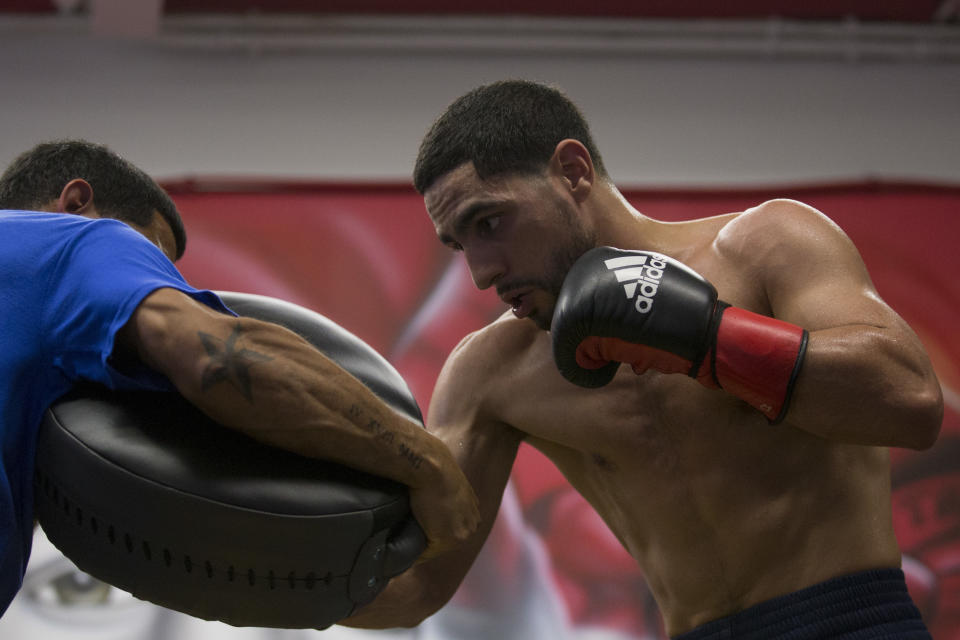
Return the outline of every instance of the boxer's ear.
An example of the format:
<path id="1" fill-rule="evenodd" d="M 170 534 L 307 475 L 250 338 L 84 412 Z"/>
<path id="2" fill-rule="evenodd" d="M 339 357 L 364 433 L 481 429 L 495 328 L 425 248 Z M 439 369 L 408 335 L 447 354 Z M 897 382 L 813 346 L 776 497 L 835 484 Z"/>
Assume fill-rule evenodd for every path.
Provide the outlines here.
<path id="1" fill-rule="evenodd" d="M 590 153 L 582 143 L 574 139 L 564 139 L 558 143 L 551 158 L 550 166 L 555 175 L 562 177 L 571 193 L 578 202 L 582 202 L 589 194 L 595 181 L 595 171 Z"/>

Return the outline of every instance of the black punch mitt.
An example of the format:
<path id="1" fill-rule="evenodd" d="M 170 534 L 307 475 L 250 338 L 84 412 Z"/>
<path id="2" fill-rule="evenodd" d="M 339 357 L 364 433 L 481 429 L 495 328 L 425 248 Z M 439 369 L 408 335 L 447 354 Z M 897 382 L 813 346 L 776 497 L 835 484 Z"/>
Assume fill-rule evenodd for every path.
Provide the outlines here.
<path id="1" fill-rule="evenodd" d="M 40 430 L 36 461 L 36 514 L 49 539 L 82 570 L 137 597 L 183 613 L 236 626 L 324 629 L 373 599 L 393 577 L 410 567 L 426 546 L 424 534 L 411 515 L 406 486 L 331 463 L 275 449 L 216 424 L 175 393 L 117 392 L 84 386 L 59 401 L 47 411 Z M 414 397 L 397 371 L 369 345 L 323 316 L 293 304 L 264 296 L 223 292 L 222 301 L 240 315 L 277 323 L 298 333 L 364 383 L 399 414 L 422 424 L 422 417 Z"/>

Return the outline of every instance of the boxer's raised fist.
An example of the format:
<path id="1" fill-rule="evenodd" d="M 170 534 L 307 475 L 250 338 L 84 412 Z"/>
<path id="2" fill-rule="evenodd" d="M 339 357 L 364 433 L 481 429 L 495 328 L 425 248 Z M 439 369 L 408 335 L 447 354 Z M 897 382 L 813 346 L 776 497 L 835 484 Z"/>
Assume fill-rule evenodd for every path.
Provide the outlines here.
<path id="1" fill-rule="evenodd" d="M 775 423 L 783 418 L 807 343 L 807 332 L 795 325 L 740 309 L 718 300 L 715 287 L 686 265 L 661 254 L 601 247 L 586 252 L 573 266 L 564 280 L 553 316 L 551 328 L 554 358 L 560 371 L 568 380 L 583 387 L 597 387 L 610 383 L 621 361 L 630 364 L 637 375 L 651 369 L 666 373 L 686 373 L 711 389 L 720 387 L 751 404 Z"/>

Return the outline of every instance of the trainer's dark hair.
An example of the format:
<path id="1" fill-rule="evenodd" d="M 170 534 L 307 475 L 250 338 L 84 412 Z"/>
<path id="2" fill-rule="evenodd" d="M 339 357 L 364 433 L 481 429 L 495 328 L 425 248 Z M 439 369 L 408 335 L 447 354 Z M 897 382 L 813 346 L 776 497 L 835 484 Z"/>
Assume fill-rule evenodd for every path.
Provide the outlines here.
<path id="1" fill-rule="evenodd" d="M 153 218 L 153 211 L 157 211 L 171 227 L 176 243 L 176 258 L 181 257 L 185 249 L 186 233 L 178 210 L 166 192 L 144 172 L 105 146 L 82 140 L 60 140 L 42 143 L 19 155 L 0 177 L 0 208 L 29 210 L 40 207 L 59 197 L 64 186 L 71 180 L 79 178 L 87 181 L 93 189 L 96 207 L 100 215 L 142 226 L 148 226 Z"/>
<path id="2" fill-rule="evenodd" d="M 598 176 L 608 177 L 600 155 L 595 145 L 583 114 L 562 92 L 552 87 L 530 81 L 506 80 L 478 87 L 455 100 L 434 123 L 421 143 L 414 170 L 414 186 L 422 195 L 440 176 L 471 160 L 482 179 L 510 173 L 527 174 L 542 171 L 547 165 L 558 143 L 567 138 L 576 139 L 588 149 Z"/>

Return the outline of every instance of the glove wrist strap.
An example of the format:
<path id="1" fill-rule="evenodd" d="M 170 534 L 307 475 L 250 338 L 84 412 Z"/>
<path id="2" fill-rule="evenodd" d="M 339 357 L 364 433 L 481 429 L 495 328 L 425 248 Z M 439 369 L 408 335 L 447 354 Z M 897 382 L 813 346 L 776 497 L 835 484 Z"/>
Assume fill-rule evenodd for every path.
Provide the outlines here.
<path id="1" fill-rule="evenodd" d="M 809 333 L 800 326 L 731 306 L 718 309 L 714 346 L 709 355 L 711 375 L 721 388 L 745 401 L 763 413 L 773 425 L 779 423 L 786 415 L 792 393 L 805 354 Z"/>

